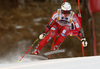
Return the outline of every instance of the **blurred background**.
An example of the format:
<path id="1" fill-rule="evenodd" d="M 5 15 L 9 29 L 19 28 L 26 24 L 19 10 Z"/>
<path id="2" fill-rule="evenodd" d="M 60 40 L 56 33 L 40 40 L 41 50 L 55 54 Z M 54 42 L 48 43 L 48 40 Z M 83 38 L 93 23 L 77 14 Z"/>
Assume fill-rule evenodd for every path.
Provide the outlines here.
<path id="1" fill-rule="evenodd" d="M 9 59 L 10 61 L 14 60 L 19 57 L 17 56 L 22 56 L 29 48 L 31 45 L 38 37 L 43 31 L 45 28 L 45 27 L 47 24 L 53 13 L 54 12 L 58 9 L 59 9 L 61 5 L 64 1 L 64 0 L 0 0 L 0 59 L 8 60 Z M 99 6 L 100 0 L 80 0 L 81 8 L 82 22 L 82 26 L 84 30 L 85 36 L 88 42 L 88 46 L 85 48 L 84 49 L 85 56 L 91 56 L 100 55 L 100 29 L 99 31 L 100 25 L 99 21 L 100 15 L 100 4 Z M 65 53 L 55 54 L 50 57 L 54 59 L 57 58 L 65 58 L 78 57 L 82 57 L 82 50 L 81 41 L 79 41 L 76 37 L 72 36 L 73 37 L 67 36 L 65 40 L 61 46 L 60 45 L 60 49 L 65 48 L 67 51 Z M 78 0 L 65 0 L 68 1 L 72 6 L 72 11 L 73 11 L 77 14 L 79 13 L 78 4 Z M 50 51 L 50 49 L 52 44 L 53 38 L 41 51 L 41 55 L 45 52 Z M 35 46 L 39 43 L 35 44 L 33 48 L 29 51 L 29 53 L 34 50 Z"/>

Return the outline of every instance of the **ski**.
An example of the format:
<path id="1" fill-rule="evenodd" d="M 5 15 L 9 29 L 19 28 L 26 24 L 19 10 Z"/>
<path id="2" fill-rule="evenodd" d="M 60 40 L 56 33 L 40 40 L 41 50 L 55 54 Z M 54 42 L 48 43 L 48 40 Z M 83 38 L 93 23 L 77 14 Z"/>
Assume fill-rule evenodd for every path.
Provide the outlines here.
<path id="1" fill-rule="evenodd" d="M 26 54 L 26 58 L 30 58 L 32 60 L 36 59 L 40 60 L 44 60 L 48 59 L 48 58 L 41 55 L 36 55 L 30 54 Z"/>
<path id="2" fill-rule="evenodd" d="M 61 53 L 66 51 L 66 49 L 60 49 L 62 50 L 57 50 L 44 53 L 45 56 L 47 56 L 51 54 Z"/>

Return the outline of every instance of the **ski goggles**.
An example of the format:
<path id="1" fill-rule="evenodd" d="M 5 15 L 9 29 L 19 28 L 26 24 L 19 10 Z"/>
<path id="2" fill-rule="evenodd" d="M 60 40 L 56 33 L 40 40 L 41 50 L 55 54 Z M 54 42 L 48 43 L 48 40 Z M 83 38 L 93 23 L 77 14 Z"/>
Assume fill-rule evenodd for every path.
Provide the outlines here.
<path id="1" fill-rule="evenodd" d="M 62 12 L 62 14 L 70 14 L 70 11 L 67 11 L 61 10 Z"/>

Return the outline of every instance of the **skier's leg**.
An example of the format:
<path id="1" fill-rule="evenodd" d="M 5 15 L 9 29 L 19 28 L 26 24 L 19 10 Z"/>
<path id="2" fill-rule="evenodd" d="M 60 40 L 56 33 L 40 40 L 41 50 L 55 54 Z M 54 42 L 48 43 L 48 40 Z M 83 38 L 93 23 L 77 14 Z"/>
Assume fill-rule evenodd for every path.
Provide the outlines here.
<path id="1" fill-rule="evenodd" d="M 58 50 L 60 45 L 61 45 L 65 38 L 66 38 L 67 34 L 68 32 L 69 34 L 70 28 L 67 24 L 66 26 L 64 26 L 60 32 L 60 34 L 55 44 L 54 45 L 53 50 Z"/>
<path id="2" fill-rule="evenodd" d="M 32 53 L 35 54 L 39 54 L 39 51 L 52 39 L 55 35 L 56 37 L 57 32 L 57 28 L 54 24 L 53 28 L 52 26 L 50 32 L 47 36 L 45 36 L 43 40 L 41 40 L 35 49 Z"/>

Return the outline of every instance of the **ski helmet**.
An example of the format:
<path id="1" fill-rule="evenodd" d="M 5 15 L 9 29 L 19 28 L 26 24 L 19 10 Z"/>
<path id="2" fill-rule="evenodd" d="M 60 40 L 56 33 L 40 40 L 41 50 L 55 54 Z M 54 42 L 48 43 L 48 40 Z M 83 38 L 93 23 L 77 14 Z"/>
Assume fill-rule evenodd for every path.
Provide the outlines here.
<path id="1" fill-rule="evenodd" d="M 66 11 L 70 11 L 71 9 L 71 4 L 67 2 L 64 2 L 61 6 L 61 10 Z"/>

